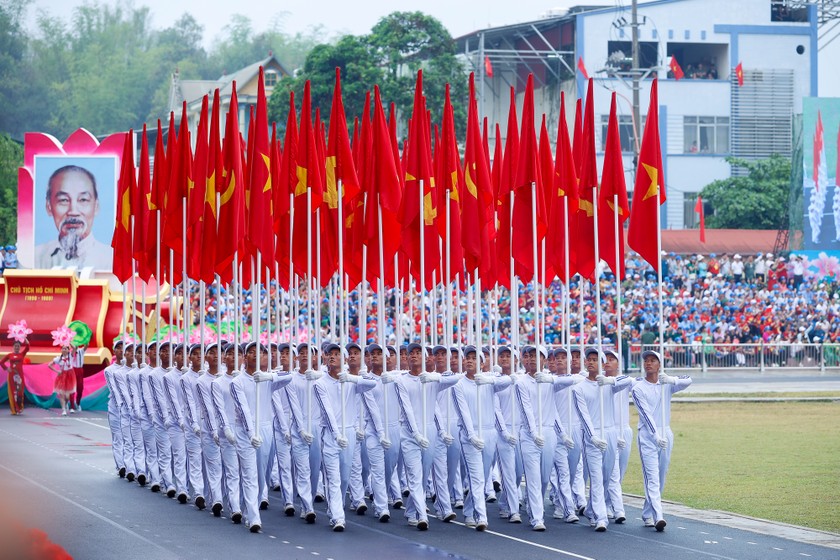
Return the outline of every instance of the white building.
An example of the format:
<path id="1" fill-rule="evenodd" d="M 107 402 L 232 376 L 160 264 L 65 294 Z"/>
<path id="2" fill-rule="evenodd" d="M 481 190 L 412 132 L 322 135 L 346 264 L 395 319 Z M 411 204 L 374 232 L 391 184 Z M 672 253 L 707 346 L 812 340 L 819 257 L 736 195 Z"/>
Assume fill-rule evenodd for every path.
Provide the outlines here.
<path id="1" fill-rule="evenodd" d="M 771 0 L 656 0 L 638 4 L 640 69 L 649 72 L 641 82 L 640 107 L 642 122 L 647 111 L 652 76 L 659 78 L 660 128 L 668 198 L 662 226 L 674 230 L 696 225 L 694 207 L 698 193 L 711 181 L 729 177 L 733 171 L 725 160 L 726 155 L 756 160 L 777 153 L 790 157 L 792 150 L 792 118 L 802 112 L 802 97 L 817 96 L 818 13 L 815 5 Z M 504 135 L 509 107 L 509 88 L 515 87 L 519 109 L 528 73 L 535 74 L 537 115 L 547 114 L 553 141 L 556 132 L 560 90 L 566 92 L 570 130 L 574 121 L 574 99 L 585 96 L 586 81 L 576 65 L 582 60 L 590 76 L 595 78 L 595 117 L 603 132 L 595 135 L 600 169 L 612 91 L 617 93 L 628 190 L 632 190 L 634 180 L 632 103 L 630 2 L 622 2 L 620 7 L 581 6 L 532 22 L 478 31 L 457 39 L 459 48 L 476 73 L 483 97 L 482 110 L 492 123 L 499 122 Z M 674 55 L 685 74 L 685 79 L 674 80 L 668 65 Z M 745 84 L 739 87 L 734 68 L 741 62 Z"/>

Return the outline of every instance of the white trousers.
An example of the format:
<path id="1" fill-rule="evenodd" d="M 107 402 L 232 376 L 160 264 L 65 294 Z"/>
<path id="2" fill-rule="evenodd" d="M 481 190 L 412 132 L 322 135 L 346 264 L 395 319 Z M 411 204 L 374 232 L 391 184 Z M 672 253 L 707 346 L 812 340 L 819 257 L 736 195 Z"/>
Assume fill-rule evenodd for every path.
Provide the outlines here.
<path id="1" fill-rule="evenodd" d="M 661 499 L 665 484 L 667 472 L 669 467 L 671 453 L 673 446 L 673 432 L 667 427 L 663 430 L 668 442 L 666 449 L 659 448 L 655 440 L 640 430 L 638 440 L 642 469 L 643 479 L 645 487 L 645 499 L 642 513 L 643 519 L 653 519 L 655 523 L 663 518 Z"/>
<path id="2" fill-rule="evenodd" d="M 556 434 L 553 426 L 544 426 L 542 432 L 544 443 L 543 447 L 537 446 L 527 428 L 520 429 L 520 443 L 524 472 L 526 480 L 526 489 L 528 501 L 528 511 L 530 523 L 532 527 L 539 523 L 544 523 L 544 498 L 553 466 L 556 443 Z"/>
<path id="3" fill-rule="evenodd" d="M 515 446 L 500 437 L 497 440 L 497 461 L 500 473 L 502 492 L 499 497 L 500 510 L 505 511 L 511 514 L 518 513 L 520 500 L 520 482 L 522 478 L 523 468 L 518 442 Z"/>
<path id="4" fill-rule="evenodd" d="M 172 462 L 173 482 L 178 493 L 188 494 L 186 467 L 187 456 L 186 453 L 184 432 L 177 424 L 173 423 L 166 427 L 172 452 Z"/>
<path id="5" fill-rule="evenodd" d="M 485 500 L 485 484 L 489 478 L 497 441 L 497 433 L 495 429 L 491 430 L 487 429 L 482 434 L 485 445 L 482 450 L 476 449 L 469 441 L 467 434 L 462 429 L 460 433 L 462 460 L 464 467 L 465 482 L 469 489 L 469 494 L 464 504 L 464 514 L 467 519 L 471 518 L 478 522 L 487 522 L 487 516 Z"/>
<path id="6" fill-rule="evenodd" d="M 222 432 L 220 435 L 220 455 L 222 466 L 224 483 L 223 488 L 226 498 L 227 508 L 230 513 L 241 513 L 240 474 L 240 467 L 235 445 L 230 443 L 226 438 Z"/>
<path id="7" fill-rule="evenodd" d="M 204 461 L 206 480 L 205 496 L 211 504 L 219 503 L 223 503 L 222 488 L 222 466 L 220 445 L 217 445 L 212 435 L 206 432 L 202 432 L 201 443 Z"/>
<path id="8" fill-rule="evenodd" d="M 167 491 L 173 487 L 172 466 L 172 452 L 171 445 L 168 433 L 162 422 L 154 421 L 154 429 L 156 442 L 159 472 L 160 476 L 159 480 L 163 489 Z"/>
<path id="9" fill-rule="evenodd" d="M 428 521 L 428 517 L 426 512 L 424 483 L 429 477 L 432 469 L 437 441 L 437 433 L 434 423 L 426 425 L 426 432 L 429 443 L 429 447 L 423 450 L 405 428 L 401 430 L 401 447 L 405 471 L 406 483 L 410 493 L 405 505 L 406 506 L 405 517 L 410 520 Z"/>
<path id="10" fill-rule="evenodd" d="M 292 475 L 291 444 L 287 442 L 285 434 L 279 428 L 279 424 L 275 421 L 273 424 L 273 430 L 276 461 L 281 489 L 285 506 L 294 504 L 294 489 Z"/>

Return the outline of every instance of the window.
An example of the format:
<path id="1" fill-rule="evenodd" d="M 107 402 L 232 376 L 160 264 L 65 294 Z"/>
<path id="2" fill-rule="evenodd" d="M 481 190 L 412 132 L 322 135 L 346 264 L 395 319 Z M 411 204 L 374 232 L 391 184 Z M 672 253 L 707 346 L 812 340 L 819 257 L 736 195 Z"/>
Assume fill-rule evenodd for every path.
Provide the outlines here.
<path id="1" fill-rule="evenodd" d="M 683 220 L 685 229 L 694 229 L 699 228 L 699 215 L 695 210 L 697 199 L 699 193 L 695 192 L 685 192 L 683 195 L 683 200 L 684 216 Z"/>
<path id="2" fill-rule="evenodd" d="M 278 76 L 276 72 L 272 71 L 266 71 L 265 74 L 265 87 L 271 87 L 275 86 L 278 80 Z"/>
<path id="3" fill-rule="evenodd" d="M 615 71 L 622 72 L 629 72 L 632 68 L 632 45 L 630 41 L 608 41 L 608 52 L 609 56 L 608 63 Z M 659 61 L 658 46 L 658 42 L 653 42 L 639 41 L 639 63 L 641 69 L 646 69 L 658 66 Z M 653 78 L 653 74 L 649 77 Z"/>
<path id="4" fill-rule="evenodd" d="M 634 152 L 634 146 L 635 140 L 632 122 L 632 117 L 629 115 L 619 115 L 619 133 L 622 152 Z M 603 151 L 606 146 L 609 117 L 608 115 L 601 115 L 601 147 Z"/>
<path id="5" fill-rule="evenodd" d="M 684 116 L 684 153 L 700 153 L 723 154 L 729 153 L 729 117 L 718 117 Z"/>
<path id="6" fill-rule="evenodd" d="M 808 8 L 801 5 L 803 2 L 794 2 L 790 0 L 771 0 L 771 22 L 808 22 Z"/>

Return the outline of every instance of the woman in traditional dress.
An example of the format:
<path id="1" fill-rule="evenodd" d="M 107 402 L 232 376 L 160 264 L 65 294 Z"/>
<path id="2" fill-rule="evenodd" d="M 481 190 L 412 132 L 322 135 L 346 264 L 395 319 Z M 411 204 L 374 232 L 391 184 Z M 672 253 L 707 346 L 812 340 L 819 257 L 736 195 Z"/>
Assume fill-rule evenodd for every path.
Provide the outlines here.
<path id="1" fill-rule="evenodd" d="M 25 381 L 23 369 L 24 359 L 30 348 L 29 342 L 27 337 L 24 341 L 23 347 L 20 341 L 15 341 L 13 347 L 13 352 L 5 355 L 0 361 L 0 365 L 7 373 L 8 378 L 7 383 L 10 407 L 12 415 L 17 415 L 22 413 L 24 406 L 24 399 Z"/>
<path id="2" fill-rule="evenodd" d="M 54 391 L 57 395 L 60 401 L 62 408 L 62 416 L 66 416 L 69 408 L 69 403 L 76 391 L 76 380 L 74 367 L 71 359 L 69 346 L 62 346 L 61 351 L 61 356 L 54 358 L 48 367 L 57 374 L 54 384 Z"/>

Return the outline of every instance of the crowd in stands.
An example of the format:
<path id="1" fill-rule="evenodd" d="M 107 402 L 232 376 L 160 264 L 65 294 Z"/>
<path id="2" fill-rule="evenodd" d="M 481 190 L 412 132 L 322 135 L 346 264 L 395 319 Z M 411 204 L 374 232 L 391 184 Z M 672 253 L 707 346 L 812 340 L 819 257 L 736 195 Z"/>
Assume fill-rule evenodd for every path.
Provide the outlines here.
<path id="1" fill-rule="evenodd" d="M 682 68 L 684 76 L 684 79 L 695 79 L 714 80 L 718 79 L 718 72 L 716 67 L 708 61 L 704 61 L 695 64 L 691 63 L 685 64 Z M 669 70 L 667 76 L 670 80 L 675 78 L 673 71 Z"/>
<path id="2" fill-rule="evenodd" d="M 15 245 L 8 245 L 4 246 L 0 245 L 0 274 L 1 276 L 6 269 L 17 269 L 19 266 L 17 255 L 17 249 Z"/>

